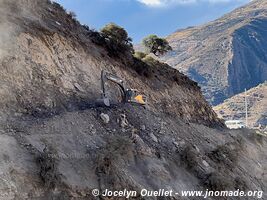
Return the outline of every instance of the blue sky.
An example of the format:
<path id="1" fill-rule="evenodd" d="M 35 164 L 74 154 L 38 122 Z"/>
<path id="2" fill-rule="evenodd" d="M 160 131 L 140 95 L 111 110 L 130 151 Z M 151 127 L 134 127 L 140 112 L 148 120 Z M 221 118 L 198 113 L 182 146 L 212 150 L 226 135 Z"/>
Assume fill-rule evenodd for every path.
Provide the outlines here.
<path id="1" fill-rule="evenodd" d="M 139 43 L 141 39 L 150 34 L 156 34 L 162 37 L 166 36 L 178 29 L 201 24 L 215 19 L 232 10 L 249 2 L 249 0 L 56 0 L 61 4 L 69 11 L 74 11 L 77 15 L 77 17 L 82 24 L 86 24 L 91 28 L 99 29 L 109 22 L 113 22 L 125 28 L 128 32 L 129 36 L 133 38 L 134 43 Z"/>

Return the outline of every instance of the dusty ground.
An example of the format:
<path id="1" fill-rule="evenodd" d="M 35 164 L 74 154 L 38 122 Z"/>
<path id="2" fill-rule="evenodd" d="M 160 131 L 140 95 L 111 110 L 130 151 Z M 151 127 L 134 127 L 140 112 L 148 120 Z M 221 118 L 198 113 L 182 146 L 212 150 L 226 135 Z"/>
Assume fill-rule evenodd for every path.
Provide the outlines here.
<path id="1" fill-rule="evenodd" d="M 105 109 L 101 108 L 70 112 L 48 118 L 38 119 L 30 117 L 26 117 L 13 121 L 11 126 L 7 127 L 1 135 L 1 189 L 8 199 L 60 199 L 57 195 L 64 199 L 94 199 L 91 195 L 91 190 L 95 188 L 103 189 L 125 189 L 140 190 L 144 188 L 155 190 L 159 188 L 172 189 L 176 191 L 187 190 L 198 190 L 208 188 L 227 189 L 266 190 L 266 139 L 258 138 L 250 130 L 231 131 L 223 129 L 212 129 L 205 126 L 184 122 L 180 120 L 152 113 L 142 108 L 130 106 L 124 106 L 120 108 Z M 38 159 L 46 146 L 49 151 L 56 159 L 53 163 L 53 170 L 46 172 L 42 172 L 46 168 L 41 166 Z M 228 151 L 218 151 L 226 157 L 219 160 L 212 152 L 221 145 L 231 150 L 230 155 Z M 102 112 L 111 116 L 108 124 L 104 123 L 100 116 Z M 219 183 L 215 182 L 209 183 L 209 175 L 216 172 Z M 123 121 L 125 114 L 127 121 Z M 40 172 L 45 176 L 40 176 Z"/>

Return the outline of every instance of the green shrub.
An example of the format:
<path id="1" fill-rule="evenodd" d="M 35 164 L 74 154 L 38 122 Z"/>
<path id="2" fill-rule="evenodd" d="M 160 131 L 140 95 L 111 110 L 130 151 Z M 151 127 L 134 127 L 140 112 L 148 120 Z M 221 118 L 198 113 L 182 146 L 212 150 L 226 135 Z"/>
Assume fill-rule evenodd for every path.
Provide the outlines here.
<path id="1" fill-rule="evenodd" d="M 113 23 L 108 23 L 110 24 L 105 25 L 100 31 L 105 37 L 110 39 L 117 43 L 126 44 L 128 44 L 132 42 L 132 39 L 128 37 L 128 34 L 125 29 Z"/>
<path id="2" fill-rule="evenodd" d="M 153 67 L 157 67 L 156 66 L 161 64 L 161 63 L 152 57 L 148 55 L 146 56 L 141 60 L 144 62 L 149 65 Z"/>
<path id="3" fill-rule="evenodd" d="M 76 19 L 77 17 L 76 13 L 72 11 L 71 11 L 68 13 L 69 15 L 72 19 Z"/>
<path id="4" fill-rule="evenodd" d="M 54 1 L 53 0 L 52 4 L 54 8 L 60 10 L 64 12 L 66 12 L 65 8 L 61 5 L 58 3 Z"/>
<path id="5" fill-rule="evenodd" d="M 129 36 L 128 38 L 128 34 L 125 30 L 125 29 L 113 23 L 111 23 L 106 25 L 102 28 L 98 34 L 95 32 L 91 34 L 92 41 L 96 43 L 97 44 L 104 46 L 107 50 L 110 56 L 118 56 L 122 55 L 133 54 L 134 52 L 133 46 L 132 44 L 132 40 Z"/>
<path id="6" fill-rule="evenodd" d="M 93 29 L 93 30 L 90 31 L 88 35 L 92 41 L 94 43 L 101 46 L 106 46 L 106 42 L 104 37 L 97 31 Z"/>
<path id="7" fill-rule="evenodd" d="M 153 53 L 155 55 L 161 55 L 173 49 L 171 47 L 169 44 L 166 39 L 162 38 L 157 37 L 159 36 L 154 35 L 150 35 L 143 39 L 142 43 L 145 47 L 149 53 Z"/>
<path id="8" fill-rule="evenodd" d="M 88 25 L 82 25 L 83 27 L 86 31 L 90 31 L 90 29 Z"/>
<path id="9" fill-rule="evenodd" d="M 147 56 L 147 54 L 146 53 L 137 51 L 137 52 L 134 53 L 134 57 L 141 60 Z"/>

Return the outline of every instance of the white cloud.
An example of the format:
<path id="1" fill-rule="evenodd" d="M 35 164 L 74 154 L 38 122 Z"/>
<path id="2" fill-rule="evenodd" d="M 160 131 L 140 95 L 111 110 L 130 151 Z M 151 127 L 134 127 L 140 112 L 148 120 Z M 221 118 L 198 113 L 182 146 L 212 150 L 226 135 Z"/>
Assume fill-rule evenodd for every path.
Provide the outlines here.
<path id="1" fill-rule="evenodd" d="M 158 6 L 162 4 L 162 0 L 137 0 L 140 2 L 149 6 Z"/>
<path id="2" fill-rule="evenodd" d="M 148 6 L 156 7 L 160 7 L 165 6 L 176 4 L 184 4 L 206 2 L 213 3 L 230 2 L 248 2 L 251 0 L 136 0 Z"/>

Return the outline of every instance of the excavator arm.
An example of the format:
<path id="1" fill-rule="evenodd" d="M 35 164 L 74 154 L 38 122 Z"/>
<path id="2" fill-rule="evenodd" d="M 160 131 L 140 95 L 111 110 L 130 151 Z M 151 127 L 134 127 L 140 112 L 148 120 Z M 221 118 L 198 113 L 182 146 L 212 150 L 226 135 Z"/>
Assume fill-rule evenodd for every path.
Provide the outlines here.
<path id="1" fill-rule="evenodd" d="M 122 102 L 125 103 L 132 103 L 140 105 L 146 105 L 146 97 L 140 94 L 138 94 L 138 91 L 133 89 L 130 89 L 126 88 L 123 80 L 117 76 L 110 73 L 106 72 L 103 70 L 102 69 L 101 75 L 101 79 L 102 97 L 101 102 L 105 104 L 103 105 L 110 106 L 110 100 L 107 96 L 106 91 L 106 82 L 109 81 L 116 83 L 119 87 L 121 91 L 122 97 Z"/>
<path id="2" fill-rule="evenodd" d="M 101 72 L 101 80 L 102 94 L 103 98 L 107 98 L 106 90 L 106 86 L 105 84 L 108 80 L 115 83 L 120 87 L 123 99 L 123 101 L 125 100 L 126 96 L 125 97 L 126 92 L 126 88 L 125 88 L 123 80 L 115 75 L 114 75 L 110 73 L 108 73 L 103 70 Z"/>

